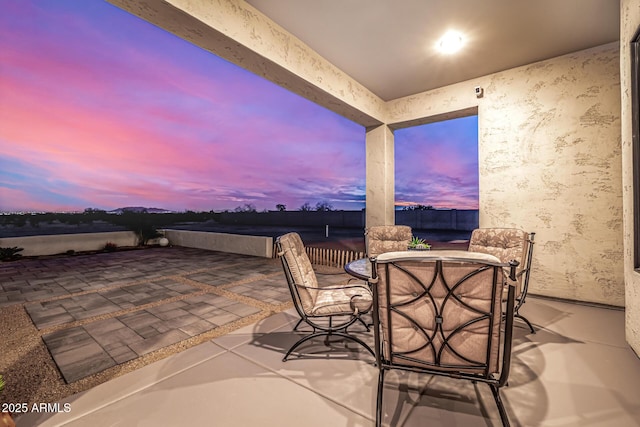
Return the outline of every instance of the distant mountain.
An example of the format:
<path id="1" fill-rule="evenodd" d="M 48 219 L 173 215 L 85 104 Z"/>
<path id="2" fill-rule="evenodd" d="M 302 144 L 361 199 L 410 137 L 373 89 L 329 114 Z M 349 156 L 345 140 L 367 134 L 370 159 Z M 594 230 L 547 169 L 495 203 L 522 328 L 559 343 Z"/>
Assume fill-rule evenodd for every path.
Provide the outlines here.
<path id="1" fill-rule="evenodd" d="M 115 209 L 107 212 L 114 214 L 121 214 L 125 212 L 130 212 L 141 213 L 145 212 L 150 213 L 173 213 L 173 211 L 159 208 L 149 208 L 137 206 L 131 207 L 124 207 Z"/>

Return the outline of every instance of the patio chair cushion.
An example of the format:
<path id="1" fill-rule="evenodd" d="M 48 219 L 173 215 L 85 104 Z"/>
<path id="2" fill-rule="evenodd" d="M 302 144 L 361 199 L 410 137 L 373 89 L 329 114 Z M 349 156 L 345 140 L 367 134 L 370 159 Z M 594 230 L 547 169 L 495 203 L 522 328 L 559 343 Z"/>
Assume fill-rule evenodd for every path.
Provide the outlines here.
<path id="1" fill-rule="evenodd" d="M 304 311 L 308 313 L 312 312 L 316 301 L 318 284 L 317 278 L 309 258 L 306 253 L 304 245 L 300 237 L 297 233 L 289 233 L 279 237 L 283 252 L 282 255 L 285 259 L 289 267 L 293 281 L 297 285 L 300 298 Z"/>
<path id="2" fill-rule="evenodd" d="M 394 369 L 443 376 L 488 384 L 492 391 L 503 425 L 509 426 L 509 420 L 500 396 L 500 388 L 506 385 L 510 369 L 514 307 L 514 288 L 508 285 L 507 309 L 503 316 L 501 298 L 503 283 L 502 270 L 508 266 L 493 255 L 464 251 L 428 251 L 416 253 L 408 251 L 387 253 L 372 259 L 372 284 L 375 303 L 373 309 L 376 343 L 376 363 L 379 370 L 377 394 L 376 425 L 381 426 L 383 418 L 383 392 L 385 388 L 385 372 Z M 510 277 L 515 277 L 515 262 L 508 265 Z"/>
<path id="3" fill-rule="evenodd" d="M 405 353 L 416 362 L 402 358 L 400 363 L 422 367 L 426 365 L 438 365 L 440 369 L 447 370 L 447 365 L 452 366 L 451 370 L 473 373 L 484 370 L 473 366 L 488 361 L 491 372 L 497 372 L 499 367 L 501 302 L 501 295 L 492 296 L 493 270 L 489 269 L 464 280 L 465 276 L 482 267 L 484 262 L 500 263 L 499 258 L 486 254 L 472 254 L 451 250 L 451 256 L 462 255 L 468 260 L 464 263 L 443 261 L 441 275 L 436 274 L 436 263 L 407 260 L 407 255 L 402 256 L 406 259 L 398 263 L 403 269 L 389 269 L 388 274 L 384 272 L 384 264 L 378 264 L 379 280 L 377 287 L 380 297 L 380 318 L 383 336 L 387 333 L 386 287 L 389 282 L 389 296 L 391 305 L 402 304 L 392 313 L 393 333 L 393 350 L 394 354 Z M 478 313 L 469 307 L 488 313 L 494 303 L 494 316 L 492 328 L 489 335 L 490 322 L 488 318 L 468 326 L 460 327 L 467 322 L 478 317 Z M 429 288 L 433 299 L 416 297 L 425 293 L 425 283 L 420 283 L 416 278 L 426 279 L 436 277 L 436 281 Z M 469 306 L 468 308 L 451 297 L 443 304 L 450 286 L 462 280 L 462 284 L 454 292 L 457 298 Z M 437 331 L 435 307 L 442 307 L 442 335 Z M 436 349 L 442 348 L 441 359 L 437 361 L 429 343 L 430 336 Z M 401 254 L 382 254 L 377 260 L 384 261 Z M 388 344 L 383 337 L 383 354 L 388 358 Z M 491 341 L 491 353 L 487 361 L 488 337 Z M 427 255 L 411 254 L 411 256 L 424 259 Z M 444 345 L 443 336 L 450 339 Z M 456 328 L 461 328 L 457 333 L 451 334 Z"/>
<path id="4" fill-rule="evenodd" d="M 371 309 L 373 300 L 371 291 L 367 285 L 348 284 L 341 286 L 334 286 L 319 288 L 317 294 L 314 306 L 309 314 L 315 316 L 324 316 L 343 313 L 366 313 Z"/>
<path id="5" fill-rule="evenodd" d="M 486 253 L 493 255 L 498 258 L 501 262 L 506 263 L 512 260 L 516 260 L 520 263 L 517 269 L 516 297 L 520 295 L 522 288 L 522 271 L 526 266 L 526 261 L 528 237 L 528 233 L 522 230 L 514 228 L 480 228 L 473 230 L 471 237 L 468 250 L 472 252 Z M 505 270 L 505 276 L 508 274 Z"/>
<path id="6" fill-rule="evenodd" d="M 411 227 L 402 225 L 389 225 L 387 226 L 373 226 L 366 229 L 365 234 L 367 241 L 367 256 L 373 257 L 385 252 L 402 251 L 406 251 L 411 240 L 412 236 L 412 231 Z"/>

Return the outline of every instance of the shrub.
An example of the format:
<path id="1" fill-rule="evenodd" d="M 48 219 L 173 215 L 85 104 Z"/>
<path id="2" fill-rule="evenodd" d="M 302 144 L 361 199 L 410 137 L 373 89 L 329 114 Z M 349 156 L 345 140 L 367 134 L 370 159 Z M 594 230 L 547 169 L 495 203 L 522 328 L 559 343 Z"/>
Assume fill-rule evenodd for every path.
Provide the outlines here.
<path id="1" fill-rule="evenodd" d="M 116 251 L 118 247 L 116 243 L 111 242 L 107 242 L 104 247 L 104 251 L 107 252 L 112 252 Z"/>
<path id="2" fill-rule="evenodd" d="M 150 239 L 156 238 L 162 235 L 157 231 L 155 223 L 159 217 L 145 213 L 129 212 L 126 211 L 121 214 L 114 217 L 113 222 L 118 225 L 124 226 L 130 230 L 134 231 L 138 239 L 138 246 L 145 246 Z"/>
<path id="3" fill-rule="evenodd" d="M 0 260 L 3 261 L 9 261 L 17 259 L 21 257 L 22 255 L 17 252 L 19 252 L 23 250 L 23 248 L 14 247 L 10 248 L 8 248 L 0 247 Z"/>

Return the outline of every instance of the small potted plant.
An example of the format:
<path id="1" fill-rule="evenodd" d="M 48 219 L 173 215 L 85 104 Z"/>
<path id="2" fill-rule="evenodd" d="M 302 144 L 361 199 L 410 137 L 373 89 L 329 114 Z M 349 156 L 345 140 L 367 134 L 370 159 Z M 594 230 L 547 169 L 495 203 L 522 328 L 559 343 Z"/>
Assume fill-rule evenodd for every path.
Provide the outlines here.
<path id="1" fill-rule="evenodd" d="M 413 236 L 409 243 L 408 248 L 410 250 L 428 250 L 430 249 L 430 245 L 423 239 Z"/>

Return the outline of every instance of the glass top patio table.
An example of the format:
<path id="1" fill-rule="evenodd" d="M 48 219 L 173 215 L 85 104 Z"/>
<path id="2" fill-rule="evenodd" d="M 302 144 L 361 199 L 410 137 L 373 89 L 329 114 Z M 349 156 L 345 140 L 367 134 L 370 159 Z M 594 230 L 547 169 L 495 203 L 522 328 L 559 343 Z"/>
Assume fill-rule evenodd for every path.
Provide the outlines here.
<path id="1" fill-rule="evenodd" d="M 359 279 L 367 281 L 371 278 L 371 262 L 369 258 L 361 258 L 346 264 L 344 268 L 347 273 Z"/>
<path id="2" fill-rule="evenodd" d="M 372 276 L 371 268 L 372 264 L 370 258 L 361 258 L 346 264 L 344 268 L 347 273 L 361 280 L 368 281 Z M 406 252 L 411 254 L 411 256 L 415 256 L 417 252 L 426 252 L 426 255 L 434 257 L 447 257 L 466 258 L 471 253 L 467 251 L 455 250 L 448 250 L 444 250 L 408 251 Z"/>

